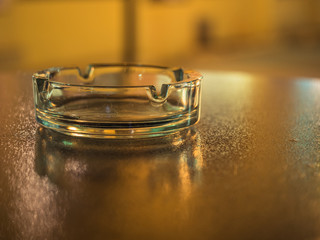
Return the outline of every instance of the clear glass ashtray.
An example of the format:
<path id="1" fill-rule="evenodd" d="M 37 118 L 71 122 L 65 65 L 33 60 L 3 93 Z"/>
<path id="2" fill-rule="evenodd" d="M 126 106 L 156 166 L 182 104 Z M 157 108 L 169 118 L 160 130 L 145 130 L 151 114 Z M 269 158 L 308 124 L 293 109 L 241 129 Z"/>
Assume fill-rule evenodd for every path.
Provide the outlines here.
<path id="1" fill-rule="evenodd" d="M 126 64 L 96 64 L 89 65 L 86 72 L 82 73 L 79 68 L 53 68 L 35 73 L 33 77 L 34 100 L 35 104 L 37 121 L 44 126 L 69 135 L 98 138 L 140 138 L 161 136 L 181 130 L 197 123 L 200 117 L 200 91 L 202 75 L 194 71 L 157 66 Z"/>

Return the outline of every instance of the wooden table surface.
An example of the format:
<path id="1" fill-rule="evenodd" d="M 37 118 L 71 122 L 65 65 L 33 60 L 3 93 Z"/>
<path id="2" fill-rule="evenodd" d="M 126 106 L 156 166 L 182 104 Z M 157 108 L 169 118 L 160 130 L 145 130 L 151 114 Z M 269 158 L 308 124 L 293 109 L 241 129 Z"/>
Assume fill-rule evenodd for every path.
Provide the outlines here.
<path id="1" fill-rule="evenodd" d="M 0 239 L 291 239 L 320 239 L 320 79 L 268 77 L 251 75 L 246 73 L 201 71 L 205 74 L 202 93 L 202 116 L 199 124 L 188 131 L 168 137 L 142 141 L 126 140 L 120 141 L 94 140 L 69 137 L 41 128 L 35 123 L 30 73 L 0 74 Z"/>

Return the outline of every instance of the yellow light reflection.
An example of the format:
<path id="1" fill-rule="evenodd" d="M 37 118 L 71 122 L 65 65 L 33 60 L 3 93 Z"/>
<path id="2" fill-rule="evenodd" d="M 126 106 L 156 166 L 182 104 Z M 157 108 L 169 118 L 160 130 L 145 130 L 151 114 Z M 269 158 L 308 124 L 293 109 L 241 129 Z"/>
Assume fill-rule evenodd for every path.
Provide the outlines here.
<path id="1" fill-rule="evenodd" d="M 70 126 L 68 126 L 67 129 L 73 131 L 77 131 L 78 129 L 78 128 Z"/>
<path id="2" fill-rule="evenodd" d="M 190 195 L 191 191 L 191 183 L 189 169 L 187 162 L 187 156 L 183 154 L 181 154 L 179 161 L 179 176 L 181 184 L 181 192 L 182 196 L 184 199 L 188 199 Z"/>
<path id="3" fill-rule="evenodd" d="M 183 151 L 180 155 L 179 162 L 179 175 L 181 187 L 181 195 L 184 200 L 188 199 L 192 193 L 192 192 L 197 185 L 201 184 L 202 180 L 202 171 L 205 165 L 204 162 L 201 150 L 201 139 L 200 135 L 196 134 L 195 135 L 193 140 L 192 149 L 187 151 Z"/>

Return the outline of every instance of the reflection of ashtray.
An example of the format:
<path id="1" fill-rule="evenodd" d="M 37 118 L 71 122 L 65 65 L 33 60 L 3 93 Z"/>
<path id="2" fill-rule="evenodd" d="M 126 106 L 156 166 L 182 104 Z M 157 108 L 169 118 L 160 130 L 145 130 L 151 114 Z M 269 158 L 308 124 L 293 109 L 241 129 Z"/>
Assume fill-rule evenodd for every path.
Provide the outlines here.
<path id="1" fill-rule="evenodd" d="M 34 93 L 37 121 L 42 125 L 69 135 L 99 138 L 138 138 L 160 136 L 174 132 L 193 125 L 199 120 L 200 112 L 200 87 L 202 76 L 194 71 L 186 71 L 164 67 L 154 66 L 126 64 L 117 64 L 113 65 L 90 65 L 85 73 L 81 73 L 80 68 L 53 68 L 33 74 Z"/>
<path id="2" fill-rule="evenodd" d="M 46 176 L 54 183 L 60 186 L 66 187 L 70 186 L 74 191 L 76 187 L 80 192 L 86 184 L 73 184 L 77 181 L 87 182 L 99 180 L 112 183 L 113 187 L 118 185 L 124 190 L 123 185 L 126 181 L 131 183 L 132 178 L 127 175 L 128 171 L 136 174 L 140 177 L 146 177 L 145 181 L 153 185 L 150 191 L 155 191 L 154 185 L 157 181 L 163 188 L 162 181 L 164 180 L 175 189 L 179 180 L 183 184 L 190 184 L 189 180 L 193 182 L 201 181 L 201 175 L 203 163 L 201 149 L 201 138 L 195 129 L 189 129 L 170 135 L 157 138 L 141 139 L 136 139 L 134 142 L 129 139 L 98 139 L 82 138 L 67 136 L 55 131 L 40 127 L 37 131 L 36 135 L 35 154 L 35 170 L 41 176 Z M 177 188 L 177 192 L 181 191 Z"/>

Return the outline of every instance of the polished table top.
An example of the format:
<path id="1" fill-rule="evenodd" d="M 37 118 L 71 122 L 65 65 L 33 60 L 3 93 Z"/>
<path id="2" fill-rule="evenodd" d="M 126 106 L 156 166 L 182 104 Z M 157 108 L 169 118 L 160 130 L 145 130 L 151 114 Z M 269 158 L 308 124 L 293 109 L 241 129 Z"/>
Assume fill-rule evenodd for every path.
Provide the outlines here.
<path id="1" fill-rule="evenodd" d="M 202 117 L 200 123 L 194 128 L 176 135 L 144 141 L 128 141 L 94 140 L 69 137 L 41 128 L 35 122 L 30 74 L 0 74 L 0 239 L 319 239 L 320 233 L 320 79 L 290 78 L 259 76 L 242 73 L 204 71 L 202 98 Z"/>

